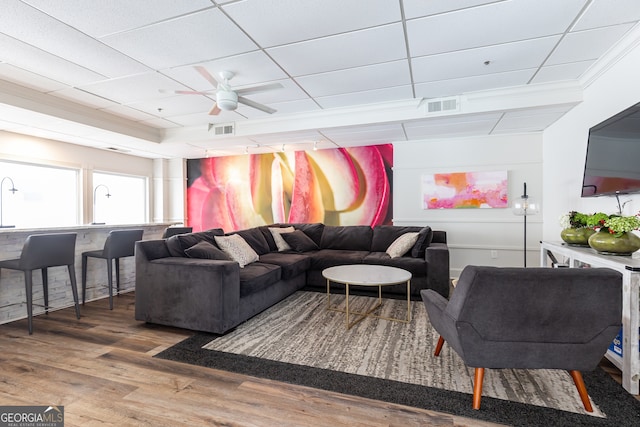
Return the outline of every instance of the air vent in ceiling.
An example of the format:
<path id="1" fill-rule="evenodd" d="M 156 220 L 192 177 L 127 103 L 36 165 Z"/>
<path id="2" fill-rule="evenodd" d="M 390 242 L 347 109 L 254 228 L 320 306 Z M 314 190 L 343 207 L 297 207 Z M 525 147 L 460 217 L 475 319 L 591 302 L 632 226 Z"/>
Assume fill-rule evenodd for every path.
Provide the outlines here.
<path id="1" fill-rule="evenodd" d="M 117 152 L 127 153 L 131 151 L 129 150 L 123 149 L 115 147 L 107 147 L 104 149 Z"/>
<path id="2" fill-rule="evenodd" d="M 425 111 L 426 114 L 439 114 L 446 113 L 455 112 L 459 111 L 460 106 L 459 97 L 449 97 L 447 98 L 431 99 L 426 102 L 426 106 Z"/>
<path id="3" fill-rule="evenodd" d="M 235 131 L 235 123 L 219 124 L 213 124 L 209 123 L 208 130 L 216 136 L 223 136 L 234 135 Z"/>

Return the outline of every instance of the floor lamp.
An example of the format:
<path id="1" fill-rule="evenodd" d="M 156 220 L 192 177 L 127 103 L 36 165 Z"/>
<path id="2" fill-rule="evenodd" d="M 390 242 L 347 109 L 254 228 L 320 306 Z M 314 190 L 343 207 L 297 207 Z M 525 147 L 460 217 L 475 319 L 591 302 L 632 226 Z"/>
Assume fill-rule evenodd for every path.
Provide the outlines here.
<path id="1" fill-rule="evenodd" d="M 523 216 L 524 222 L 524 267 L 527 267 L 526 259 L 527 257 L 527 216 L 537 214 L 539 211 L 539 204 L 534 201 L 527 193 L 527 185 L 525 181 L 524 186 L 523 193 L 520 197 L 520 199 L 516 200 L 513 205 L 513 213 L 516 215 Z"/>

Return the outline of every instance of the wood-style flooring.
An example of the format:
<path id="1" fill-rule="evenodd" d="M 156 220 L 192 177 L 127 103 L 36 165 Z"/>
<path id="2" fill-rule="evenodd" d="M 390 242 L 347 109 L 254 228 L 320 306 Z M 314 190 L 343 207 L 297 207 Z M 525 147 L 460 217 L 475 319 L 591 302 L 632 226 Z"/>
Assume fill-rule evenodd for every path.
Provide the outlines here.
<path id="1" fill-rule="evenodd" d="M 257 378 L 154 358 L 154 355 L 191 335 L 189 331 L 146 324 L 134 320 L 134 293 L 114 297 L 114 311 L 109 311 L 107 300 L 91 301 L 81 308 L 81 320 L 76 320 L 73 307 L 34 317 L 34 335 L 28 336 L 26 320 L 0 325 L 0 405 L 64 405 L 65 426 L 347 426 L 493 426 L 497 425 L 445 414 Z M 610 367 L 614 376 L 620 374 Z"/>

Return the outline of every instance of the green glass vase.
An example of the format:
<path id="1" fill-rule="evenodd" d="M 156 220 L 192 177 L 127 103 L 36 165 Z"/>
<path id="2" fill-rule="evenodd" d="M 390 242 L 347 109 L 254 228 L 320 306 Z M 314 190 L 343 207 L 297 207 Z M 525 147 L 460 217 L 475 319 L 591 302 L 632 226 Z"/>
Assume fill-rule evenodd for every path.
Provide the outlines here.
<path id="1" fill-rule="evenodd" d="M 589 247 L 588 239 L 591 235 L 595 234 L 595 230 L 591 228 L 586 228 L 566 228 L 561 231 L 561 237 L 563 241 L 570 245 L 575 246 Z"/>
<path id="2" fill-rule="evenodd" d="M 618 237 L 610 233 L 605 229 L 593 234 L 588 241 L 590 247 L 596 250 L 599 254 L 610 255 L 629 256 L 640 248 L 640 238 L 633 233 L 624 233 L 622 236 Z"/>

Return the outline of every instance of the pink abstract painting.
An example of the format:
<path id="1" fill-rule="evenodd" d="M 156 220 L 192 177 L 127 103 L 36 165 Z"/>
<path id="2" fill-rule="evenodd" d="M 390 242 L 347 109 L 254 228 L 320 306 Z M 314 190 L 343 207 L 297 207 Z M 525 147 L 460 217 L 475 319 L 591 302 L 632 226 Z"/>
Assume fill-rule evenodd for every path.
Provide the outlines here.
<path id="1" fill-rule="evenodd" d="M 470 172 L 427 174 L 422 176 L 422 197 L 423 209 L 484 208 L 508 208 L 508 198 L 507 171 L 483 172 Z"/>

